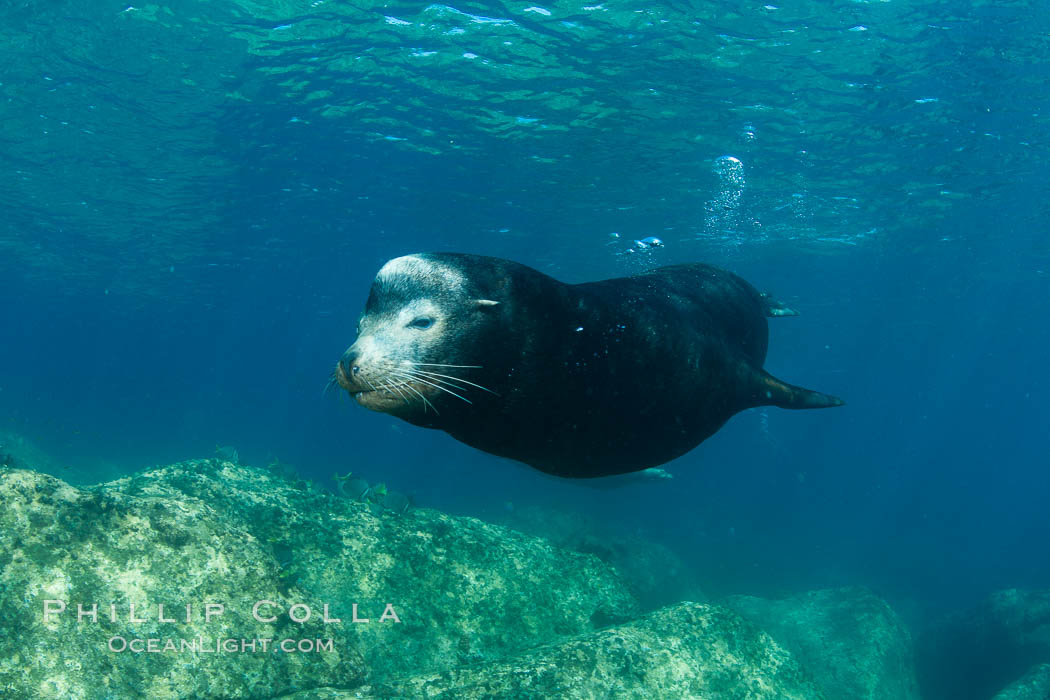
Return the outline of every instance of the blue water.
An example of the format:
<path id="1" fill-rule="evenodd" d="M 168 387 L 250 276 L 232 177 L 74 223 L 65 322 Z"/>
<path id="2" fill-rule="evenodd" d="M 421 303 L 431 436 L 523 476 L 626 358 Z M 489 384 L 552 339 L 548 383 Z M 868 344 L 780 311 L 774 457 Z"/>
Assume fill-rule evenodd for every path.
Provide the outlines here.
<path id="1" fill-rule="evenodd" d="M 348 470 L 412 493 L 419 504 L 490 519 L 534 503 L 577 510 L 668 544 L 699 572 L 709 593 L 775 594 L 848 583 L 869 585 L 914 620 L 967 604 L 1000 587 L 1050 587 L 1048 437 L 1050 278 L 1048 7 L 1035 2 L 977 6 L 961 2 L 724 4 L 392 5 L 368 7 L 336 2 L 173 2 L 163 6 L 69 0 L 42 7 L 9 2 L 0 23 L 5 68 L 0 76 L 0 429 L 25 437 L 54 458 L 60 475 L 85 483 L 235 445 L 246 463 L 279 460 L 322 482 Z M 768 370 L 786 380 L 846 398 L 847 407 L 828 411 L 749 410 L 695 451 L 668 466 L 676 481 L 605 492 L 557 480 L 321 393 L 334 363 L 349 344 L 373 274 L 390 257 L 425 250 L 453 250 L 512 258 L 570 282 L 618 276 L 664 264 L 703 260 L 732 270 L 803 311 L 799 318 L 772 319 Z M 630 241 L 654 234 L 666 242 L 662 249 L 629 254 Z"/>

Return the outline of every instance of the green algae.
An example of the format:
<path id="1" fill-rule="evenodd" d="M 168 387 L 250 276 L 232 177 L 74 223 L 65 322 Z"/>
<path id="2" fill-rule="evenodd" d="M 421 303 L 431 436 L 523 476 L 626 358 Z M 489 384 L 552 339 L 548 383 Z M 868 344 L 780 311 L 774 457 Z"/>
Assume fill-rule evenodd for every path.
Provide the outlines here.
<path id="1" fill-rule="evenodd" d="M 318 493 L 270 471 L 204 459 L 152 470 L 87 489 L 76 489 L 52 477 L 19 469 L 0 473 L 0 492 L 7 507 L 0 514 L 0 535 L 7 564 L 0 574 L 2 589 L 21 604 L 5 610 L 0 631 L 0 685 L 10 697 L 30 697 L 42 687 L 78 698 L 105 697 L 105 692 L 172 698 L 269 696 L 313 687 L 353 688 L 372 678 L 450 667 L 466 660 L 494 659 L 556 637 L 593 631 L 592 617 L 622 621 L 635 614 L 635 604 L 616 573 L 592 557 L 556 549 L 545 542 L 467 518 L 455 518 L 432 511 L 376 514 L 368 505 Z M 121 654 L 106 649 L 113 636 L 194 638 L 198 635 L 242 639 L 333 639 L 334 651 L 322 654 Z M 207 624 L 197 612 L 191 622 L 168 627 L 157 615 L 133 624 L 126 613 L 132 602 L 142 610 L 163 602 L 171 612 L 190 602 L 198 608 L 210 600 L 225 604 L 221 621 Z M 255 601 L 275 601 L 275 611 L 302 602 L 317 611 L 326 603 L 340 623 L 321 623 L 317 615 L 302 625 L 282 616 L 264 625 L 250 614 Z M 76 623 L 75 604 L 116 605 L 122 614 L 113 622 L 103 612 L 96 623 Z M 45 599 L 64 601 L 70 612 L 45 625 L 42 614 Z M 402 622 L 378 622 L 389 602 Z M 350 623 L 355 604 L 366 624 Z M 25 655 L 36 659 L 26 670 Z"/>
<path id="2" fill-rule="evenodd" d="M 765 629 L 807 668 L 830 698 L 864 698 L 872 700 L 918 700 L 919 694 L 914 665 L 914 653 L 910 633 L 892 609 L 865 587 L 848 587 L 809 592 L 777 600 L 769 600 L 747 596 L 731 596 L 722 603 Z"/>
<path id="3" fill-rule="evenodd" d="M 763 632 L 727 609 L 695 603 L 681 603 L 649 614 L 636 620 L 554 644 L 533 648 L 510 659 L 464 667 L 366 686 L 352 693 L 335 691 L 291 694 L 283 700 L 413 697 L 442 698 L 615 698 L 632 699 L 688 697 L 703 700 L 746 698 L 753 700 L 818 700 L 824 696 L 786 651 Z"/>
<path id="4" fill-rule="evenodd" d="M 820 698 L 860 692 L 862 697 L 911 697 L 903 655 L 908 643 L 888 606 L 864 590 L 817 592 L 774 603 L 745 598 L 730 599 L 728 608 L 691 602 L 677 603 L 641 616 L 631 580 L 598 556 L 553 545 L 549 540 L 477 520 L 420 508 L 397 514 L 324 492 L 274 471 L 215 460 L 196 460 L 153 469 L 88 488 L 75 488 L 53 477 L 26 470 L 1 469 L 0 567 L 0 695 L 16 699 L 58 695 L 83 700 L 112 697 L 190 698 L 509 697 L 571 697 Z M 113 639 L 193 638 L 330 641 L 314 653 L 233 652 L 123 653 L 112 650 Z M 665 561 L 665 555 L 630 542 L 601 547 L 593 535 L 580 542 L 623 567 L 630 550 L 642 553 L 642 563 Z M 76 604 L 100 604 L 95 617 L 76 621 Z M 68 608 L 44 621 L 44 601 L 60 601 Z M 204 617 L 208 601 L 226 606 L 214 620 Z M 263 615 L 251 614 L 261 600 Z"/>

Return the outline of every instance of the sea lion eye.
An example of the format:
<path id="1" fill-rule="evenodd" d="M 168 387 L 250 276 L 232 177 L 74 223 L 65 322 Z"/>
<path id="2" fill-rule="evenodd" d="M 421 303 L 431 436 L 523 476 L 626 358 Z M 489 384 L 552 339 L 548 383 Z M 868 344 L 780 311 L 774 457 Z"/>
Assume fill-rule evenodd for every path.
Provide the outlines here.
<path id="1" fill-rule="evenodd" d="M 409 323 L 409 327 L 420 329 L 426 329 L 432 326 L 434 322 L 433 318 L 427 317 L 417 317 Z"/>

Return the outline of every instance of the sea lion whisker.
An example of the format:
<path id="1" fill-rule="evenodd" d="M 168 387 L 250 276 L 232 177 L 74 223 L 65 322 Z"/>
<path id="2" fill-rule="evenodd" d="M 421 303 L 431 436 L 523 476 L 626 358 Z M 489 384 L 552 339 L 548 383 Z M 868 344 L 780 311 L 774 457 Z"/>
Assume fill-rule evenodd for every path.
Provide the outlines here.
<path id="1" fill-rule="evenodd" d="M 410 368 L 403 367 L 399 370 L 418 378 L 426 378 L 431 379 L 441 384 L 447 385 L 460 390 L 467 391 L 468 387 L 457 382 L 455 377 L 448 377 L 449 381 L 438 378 L 446 375 L 437 375 L 436 373 L 426 372 Z"/>
<path id="2" fill-rule="evenodd" d="M 470 388 L 453 382 L 440 379 L 408 369 L 402 369 L 401 371 L 411 376 L 414 380 L 421 381 L 425 379 L 430 379 L 440 384 L 465 392 Z"/>
<path id="3" fill-rule="evenodd" d="M 420 397 L 424 404 L 424 411 L 428 406 L 434 411 L 436 415 L 440 415 L 439 411 L 436 408 L 423 394 L 413 387 L 406 382 L 404 380 L 401 386 L 415 393 Z"/>
<path id="4" fill-rule="evenodd" d="M 454 368 L 471 368 L 482 369 L 483 367 L 479 365 L 460 365 L 448 364 L 430 363 L 426 363 L 414 362 L 408 361 L 408 363 L 413 365 L 420 366 L 430 366 Z"/>
<path id="5" fill-rule="evenodd" d="M 411 403 L 407 397 L 404 393 L 400 391 L 399 387 L 405 386 L 404 383 L 396 386 L 391 382 L 386 382 L 381 385 L 381 389 L 384 386 L 401 397 L 406 404 L 411 405 Z"/>
<path id="6" fill-rule="evenodd" d="M 394 371 L 393 374 L 402 378 L 408 379 L 429 385 L 439 390 L 450 394 L 473 406 L 473 402 L 457 393 L 452 391 L 449 389 L 427 380 L 420 377 L 398 371 Z"/>
<path id="7" fill-rule="evenodd" d="M 336 377 L 335 377 L 334 372 L 324 387 L 321 394 L 322 399 L 326 397 L 328 392 L 331 388 L 331 387 L 337 383 Z"/>
<path id="8" fill-rule="evenodd" d="M 461 378 L 423 370 L 411 370 L 406 369 L 402 370 L 416 373 L 420 375 L 432 378 L 436 381 L 440 381 L 438 377 L 469 385 L 483 390 L 496 396 L 500 396 L 498 393 L 488 388 L 470 381 Z"/>

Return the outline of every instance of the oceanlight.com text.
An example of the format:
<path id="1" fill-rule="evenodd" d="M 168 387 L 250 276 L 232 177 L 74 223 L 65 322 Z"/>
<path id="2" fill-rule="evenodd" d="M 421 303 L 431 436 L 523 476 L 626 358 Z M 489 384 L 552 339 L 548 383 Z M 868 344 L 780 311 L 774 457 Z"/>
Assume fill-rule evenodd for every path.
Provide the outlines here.
<path id="1" fill-rule="evenodd" d="M 186 638 L 126 638 L 122 636 L 115 636 L 108 639 L 107 647 L 110 652 L 121 653 L 250 653 L 280 652 L 287 653 L 317 653 L 332 652 L 334 648 L 333 639 L 310 639 L 226 638 L 211 639 L 201 636 Z"/>

